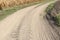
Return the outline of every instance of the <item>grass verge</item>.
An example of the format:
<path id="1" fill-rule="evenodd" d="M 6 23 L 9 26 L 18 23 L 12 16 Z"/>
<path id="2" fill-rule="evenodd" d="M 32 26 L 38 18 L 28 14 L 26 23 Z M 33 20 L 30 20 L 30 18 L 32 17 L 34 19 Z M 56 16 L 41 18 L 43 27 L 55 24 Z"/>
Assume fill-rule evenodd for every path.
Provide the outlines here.
<path id="1" fill-rule="evenodd" d="M 7 17 L 7 16 L 12 14 L 17 11 L 23 8 L 34 5 L 40 3 L 38 2 L 34 2 L 36 3 L 32 3 L 21 5 L 12 7 L 1 10 L 0 11 L 0 21 Z"/>
<path id="2" fill-rule="evenodd" d="M 45 2 L 37 2 L 26 4 L 17 6 L 11 7 L 6 9 L 0 10 L 0 21 L 7 17 L 7 16 L 12 14 L 18 10 L 19 10 L 26 7 L 30 6 L 41 3 L 43 4 L 47 2 L 48 1 L 43 1 Z"/>

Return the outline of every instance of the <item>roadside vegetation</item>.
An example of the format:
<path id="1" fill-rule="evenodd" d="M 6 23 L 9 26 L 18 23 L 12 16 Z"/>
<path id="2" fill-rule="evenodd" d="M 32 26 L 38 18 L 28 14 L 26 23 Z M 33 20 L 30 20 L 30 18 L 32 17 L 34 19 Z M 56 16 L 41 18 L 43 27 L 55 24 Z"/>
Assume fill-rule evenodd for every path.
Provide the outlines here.
<path id="1" fill-rule="evenodd" d="M 60 14 L 59 14 L 55 17 L 56 19 L 56 23 L 59 27 L 60 25 Z"/>
<path id="2" fill-rule="evenodd" d="M 0 20 L 1 20 L 5 18 L 9 15 L 10 15 L 18 10 L 19 10 L 26 7 L 40 3 L 42 3 L 42 4 L 50 1 L 46 0 L 0 0 Z M 52 1 L 53 0 L 51 0 L 51 1 Z"/>
<path id="3" fill-rule="evenodd" d="M 53 10 L 54 4 L 55 3 L 51 3 L 50 6 L 49 4 L 45 11 L 48 13 L 49 12 L 51 12 L 52 8 Z"/>
<path id="4" fill-rule="evenodd" d="M 40 1 L 39 2 L 44 1 L 42 0 L 0 0 L 0 7 L 1 9 L 5 8 L 10 7 L 21 5 L 32 3 Z"/>
<path id="5" fill-rule="evenodd" d="M 60 13 L 57 11 L 60 11 L 56 9 L 59 7 L 54 4 L 56 3 L 51 3 L 46 9 L 45 11 L 47 12 L 47 15 L 49 15 L 51 20 L 53 20 L 57 26 L 60 26 Z M 48 17 L 48 19 L 49 19 L 49 18 Z"/>
<path id="6" fill-rule="evenodd" d="M 33 5 L 38 4 L 37 2 L 33 3 L 27 4 L 17 6 L 11 7 L 4 9 L 0 10 L 0 20 L 4 19 L 5 18 L 9 15 L 10 15 L 18 10 L 19 10 L 26 7 Z"/>

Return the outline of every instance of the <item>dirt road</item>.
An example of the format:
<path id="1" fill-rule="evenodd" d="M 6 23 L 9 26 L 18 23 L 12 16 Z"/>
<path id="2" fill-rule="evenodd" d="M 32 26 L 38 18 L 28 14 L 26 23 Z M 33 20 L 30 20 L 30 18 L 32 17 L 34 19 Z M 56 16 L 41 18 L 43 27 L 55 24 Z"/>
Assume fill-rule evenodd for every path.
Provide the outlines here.
<path id="1" fill-rule="evenodd" d="M 51 27 L 44 17 L 46 15 L 45 11 L 46 7 L 51 3 L 48 3 L 43 5 L 37 6 L 40 4 L 29 7 L 23 9 L 18 11 L 11 15 L 6 18 L 0 22 L 0 40 L 60 40 L 59 37 L 52 27 Z"/>

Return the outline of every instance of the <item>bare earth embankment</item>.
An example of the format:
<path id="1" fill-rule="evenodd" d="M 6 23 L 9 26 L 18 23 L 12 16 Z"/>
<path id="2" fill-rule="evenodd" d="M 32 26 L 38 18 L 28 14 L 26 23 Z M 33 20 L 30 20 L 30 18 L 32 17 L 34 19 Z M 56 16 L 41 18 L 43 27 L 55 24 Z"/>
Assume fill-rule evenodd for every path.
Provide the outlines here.
<path id="1" fill-rule="evenodd" d="M 0 40 L 60 40 L 58 35 L 54 30 L 48 23 L 44 18 L 45 14 L 46 14 L 45 11 L 46 7 L 51 3 L 48 3 L 40 6 L 38 6 L 39 4 L 34 6 L 28 7 L 18 11 L 11 15 L 6 18 L 0 22 Z M 37 6 L 37 7 L 36 8 L 36 6 Z"/>

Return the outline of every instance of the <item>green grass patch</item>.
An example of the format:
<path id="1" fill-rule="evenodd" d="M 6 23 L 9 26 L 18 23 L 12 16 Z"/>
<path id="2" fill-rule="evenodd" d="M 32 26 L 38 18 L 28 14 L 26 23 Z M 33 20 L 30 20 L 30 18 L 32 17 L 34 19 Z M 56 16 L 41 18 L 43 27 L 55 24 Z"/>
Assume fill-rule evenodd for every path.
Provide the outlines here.
<path id="1" fill-rule="evenodd" d="M 17 11 L 23 8 L 34 5 L 39 3 L 41 2 L 34 2 L 36 3 L 32 3 L 21 5 L 12 7 L 1 10 L 0 11 L 0 20 L 2 20 L 7 17 L 7 16 L 12 14 Z"/>
<path id="2" fill-rule="evenodd" d="M 32 6 L 32 5 L 35 5 L 40 3 L 43 4 L 49 1 L 43 1 L 43 2 L 34 2 L 35 3 L 23 4 L 24 5 L 14 6 L 15 7 L 5 8 L 6 9 L 0 10 L 0 22 L 2 20 L 5 18 L 9 15 L 13 14 L 15 12 L 23 8 L 25 8 L 25 7 Z M 49 2 L 50 2 L 50 1 Z"/>

